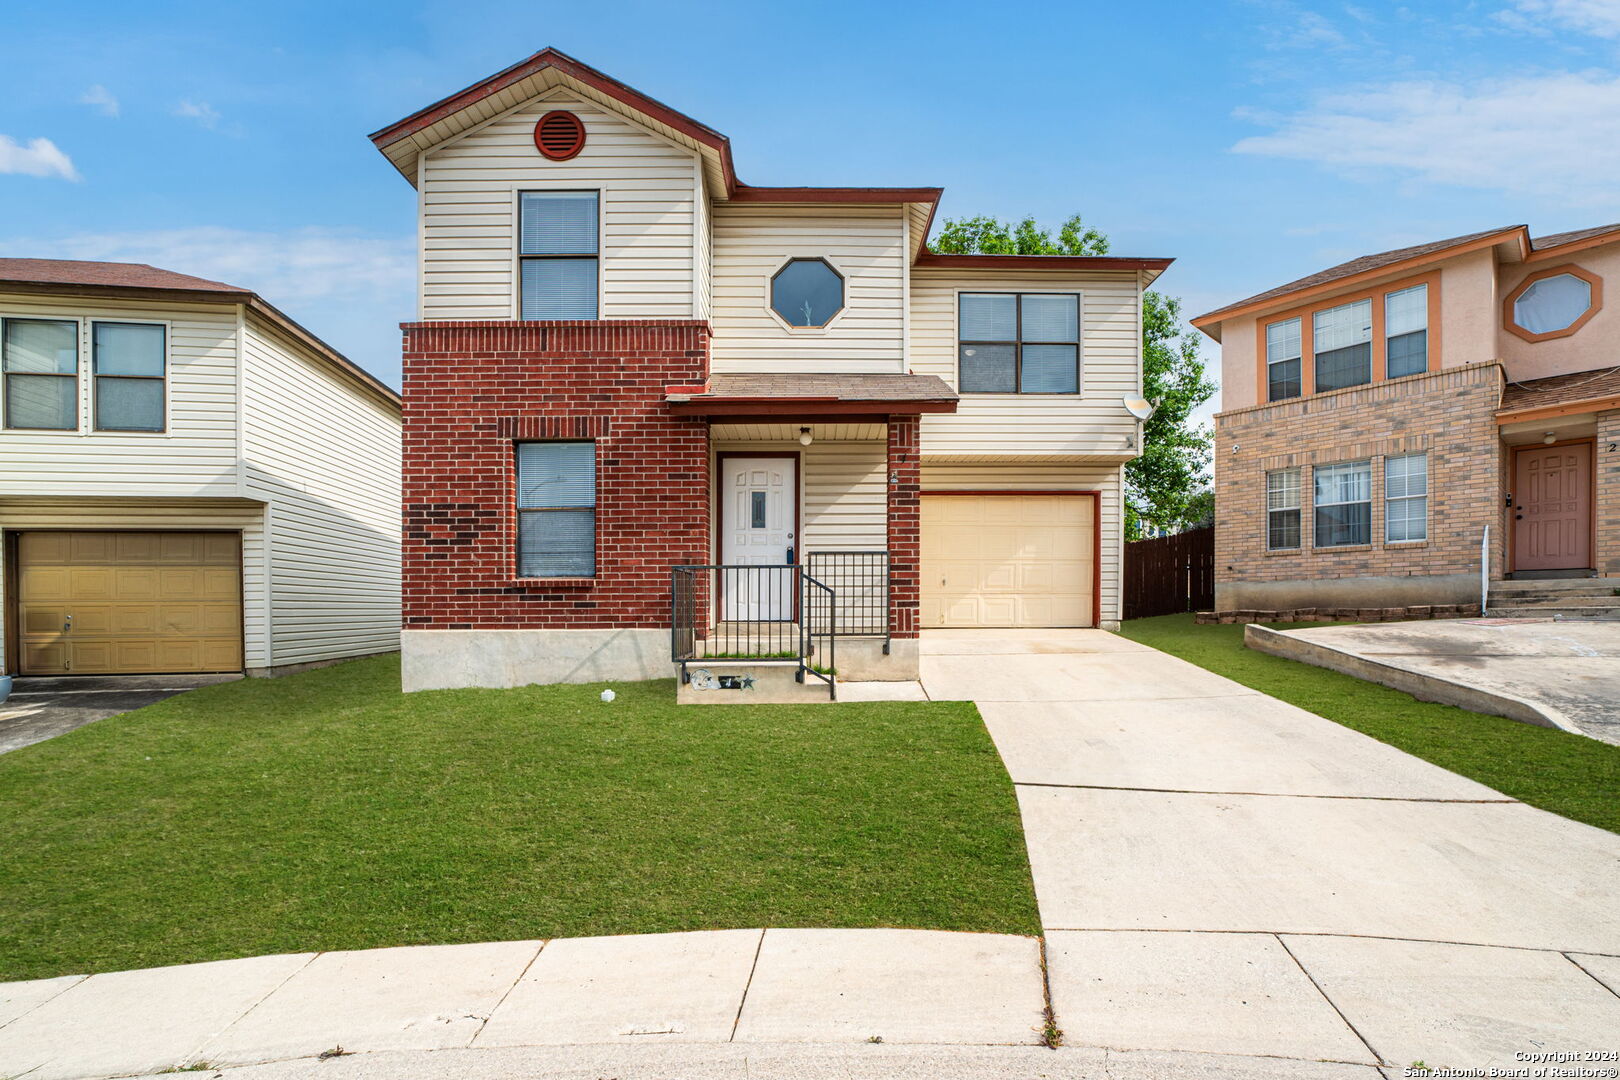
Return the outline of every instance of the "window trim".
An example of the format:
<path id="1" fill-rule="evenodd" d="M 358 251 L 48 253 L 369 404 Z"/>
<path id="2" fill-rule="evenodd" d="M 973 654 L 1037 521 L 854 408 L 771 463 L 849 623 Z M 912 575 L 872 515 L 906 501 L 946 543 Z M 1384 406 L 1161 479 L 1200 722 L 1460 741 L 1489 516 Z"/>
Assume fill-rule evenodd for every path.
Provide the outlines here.
<path id="1" fill-rule="evenodd" d="M 783 257 L 762 277 L 762 307 L 779 328 L 791 334 L 807 336 L 824 335 L 843 319 L 852 307 L 852 277 L 836 257 L 825 253 L 811 254 L 794 254 Z M 775 278 L 791 263 L 797 261 L 820 261 L 827 265 L 841 280 L 843 287 L 843 301 L 840 307 L 824 324 L 817 326 L 795 326 L 782 317 L 774 308 L 772 301 L 772 289 Z"/>
<path id="2" fill-rule="evenodd" d="M 1304 389 L 1303 374 L 1305 369 L 1303 347 L 1305 341 L 1304 320 L 1296 316 L 1291 318 L 1273 320 L 1261 325 L 1259 331 L 1262 338 L 1261 349 L 1264 363 L 1263 374 L 1263 384 L 1265 388 L 1264 404 L 1292 400 L 1303 395 Z M 1270 329 L 1274 326 L 1281 326 L 1290 322 L 1300 323 L 1300 352 L 1295 356 L 1275 361 L 1270 358 Z M 1300 379 L 1300 392 L 1275 398 L 1271 396 L 1273 367 L 1290 362 L 1299 363 L 1299 371 L 1295 378 Z"/>
<path id="3" fill-rule="evenodd" d="M 1372 512 L 1378 494 L 1373 485 L 1376 474 L 1371 457 L 1329 462 L 1312 466 L 1310 477 L 1312 497 L 1312 549 L 1329 551 L 1372 547 L 1374 534 Z M 1320 471 L 1342 466 L 1364 466 L 1367 473 L 1368 496 L 1364 503 L 1368 508 L 1368 535 L 1365 541 L 1337 544 L 1322 544 L 1321 539 L 1322 531 L 1317 526 L 1316 515 L 1322 506 L 1341 506 L 1362 505 L 1362 501 L 1319 503 L 1317 497 L 1317 475 Z"/>
<path id="4" fill-rule="evenodd" d="M 513 581 L 553 586 L 563 584 L 594 585 L 601 575 L 601 539 L 602 469 L 601 437 L 585 438 L 521 438 L 511 440 L 508 461 L 511 472 L 510 503 L 513 515 L 512 522 L 511 572 Z M 593 482 L 592 491 L 592 575 L 539 576 L 522 574 L 522 515 L 527 512 L 545 512 L 549 510 L 580 510 L 582 507 L 520 507 L 518 494 L 519 472 L 519 447 L 531 443 L 586 443 L 592 447 Z"/>
<path id="5" fill-rule="evenodd" d="M 1303 550 L 1305 535 L 1302 501 L 1305 472 L 1299 465 L 1280 469 L 1266 470 L 1263 497 L 1265 504 L 1265 543 L 1267 552 L 1295 552 Z M 1295 476 L 1293 507 L 1272 508 L 1271 503 L 1271 476 L 1292 472 Z M 1292 512 L 1297 515 L 1295 524 L 1296 544 L 1281 546 L 1272 544 L 1272 514 Z"/>
<path id="6" fill-rule="evenodd" d="M 1384 529 L 1383 543 L 1387 546 L 1395 546 L 1427 543 L 1429 539 L 1429 497 L 1431 489 L 1429 451 L 1424 450 L 1393 454 L 1386 454 L 1383 458 L 1384 481 L 1383 485 Z M 1422 494 L 1391 497 L 1389 493 L 1389 462 L 1392 460 L 1419 457 L 1424 458 L 1423 467 L 1424 490 Z M 1389 537 L 1390 514 L 1389 507 L 1394 502 L 1408 502 L 1422 498 L 1424 503 L 1423 524 L 1423 536 L 1396 540 Z"/>
<path id="7" fill-rule="evenodd" d="M 85 389 L 88 405 L 86 430 L 93 434 L 123 436 L 165 436 L 169 434 L 171 397 L 170 380 L 173 331 L 169 320 L 86 316 L 84 322 L 82 345 L 88 384 Z M 95 368 L 94 327 L 99 323 L 138 325 L 157 325 L 163 328 L 163 376 L 99 376 Z M 100 428 L 98 410 L 99 379 L 104 378 L 144 379 L 161 382 L 163 427 L 156 429 Z"/>
<path id="8" fill-rule="evenodd" d="M 1434 270 L 1370 287 L 1315 299 L 1305 304 L 1254 317 L 1257 372 L 1255 404 L 1266 405 L 1301 400 L 1321 394 L 1355 390 L 1387 381 L 1387 337 L 1385 333 L 1385 296 L 1421 285 L 1427 285 L 1427 322 L 1426 367 L 1424 372 L 1395 378 L 1415 378 L 1438 371 L 1437 361 L 1441 354 L 1440 270 Z M 1316 313 L 1362 301 L 1372 301 L 1371 377 L 1369 382 L 1337 390 L 1315 391 L 1314 317 Z M 1301 395 L 1272 402 L 1268 399 L 1269 385 L 1266 349 L 1266 328 L 1272 324 L 1292 319 L 1301 318 Z"/>
<path id="9" fill-rule="evenodd" d="M 81 317 L 60 318 L 48 315 L 14 314 L 0 315 L 0 431 L 17 434 L 70 435 L 82 435 L 85 430 L 84 408 L 86 352 L 86 319 Z M 17 427 L 12 425 L 9 409 L 9 387 L 7 381 L 11 374 L 31 374 L 22 372 L 10 373 L 4 371 L 3 355 L 4 329 L 5 323 L 14 319 L 24 321 L 36 321 L 66 323 L 75 326 L 75 364 L 73 373 L 43 373 L 46 377 L 71 378 L 74 384 L 73 401 L 73 426 L 60 428 L 52 427 Z"/>
<path id="10" fill-rule="evenodd" d="M 955 292 L 953 368 L 956 388 L 959 394 L 995 397 L 1068 398 L 1081 399 L 1084 395 L 1084 344 L 1085 324 L 1083 290 L 1072 290 L 958 288 Z M 1076 387 L 1075 391 L 1041 392 L 1026 392 L 1022 390 L 1022 357 L 1024 345 L 1068 345 L 1065 341 L 1043 342 L 1022 342 L 1022 300 L 1023 296 L 1072 296 L 1076 303 L 1076 359 L 1075 363 Z M 964 391 L 961 387 L 961 350 L 964 345 L 991 345 L 1012 346 L 1014 350 L 1014 388 L 1009 391 Z M 1011 295 L 1015 297 L 1015 340 L 964 340 L 961 331 L 961 304 L 964 295 Z"/>
<path id="11" fill-rule="evenodd" d="M 1574 263 L 1566 263 L 1530 272 L 1503 298 L 1502 319 L 1504 329 L 1530 344 L 1570 336 L 1576 333 L 1603 308 L 1603 281 L 1600 276 Z M 1588 282 L 1591 290 L 1591 304 L 1585 312 L 1567 327 L 1561 330 L 1536 333 L 1526 330 L 1515 321 L 1515 306 L 1517 301 L 1535 282 L 1567 274 Z"/>
<path id="12" fill-rule="evenodd" d="M 560 179 L 551 181 L 531 180 L 512 184 L 510 205 L 511 221 L 511 319 L 521 322 L 571 321 L 577 320 L 527 320 L 523 318 L 523 297 L 522 266 L 525 259 L 581 258 L 594 257 L 597 265 L 596 298 L 596 321 L 601 321 L 605 298 L 605 226 L 608 213 L 610 182 L 598 180 L 583 184 L 577 180 Z M 522 255 L 522 195 L 529 192 L 588 192 L 597 194 L 597 253 L 593 256 L 562 254 Z M 425 267 L 422 274 L 422 304 L 426 304 L 428 287 Z M 564 162 L 550 162 L 560 165 Z"/>

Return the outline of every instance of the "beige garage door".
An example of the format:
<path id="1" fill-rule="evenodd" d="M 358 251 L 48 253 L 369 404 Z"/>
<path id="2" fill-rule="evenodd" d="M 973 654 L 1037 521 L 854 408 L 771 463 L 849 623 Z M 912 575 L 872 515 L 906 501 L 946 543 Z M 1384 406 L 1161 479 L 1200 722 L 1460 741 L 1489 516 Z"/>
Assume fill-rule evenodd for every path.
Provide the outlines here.
<path id="1" fill-rule="evenodd" d="M 1094 624 L 1094 499 L 1090 496 L 1022 495 L 925 495 L 922 500 L 921 561 L 921 615 L 923 627 L 1062 627 Z"/>
<path id="2" fill-rule="evenodd" d="M 117 674 L 234 671 L 242 668 L 240 542 L 236 533 L 97 532 L 42 532 L 22 534 L 19 545 L 19 617 L 23 674 Z"/>

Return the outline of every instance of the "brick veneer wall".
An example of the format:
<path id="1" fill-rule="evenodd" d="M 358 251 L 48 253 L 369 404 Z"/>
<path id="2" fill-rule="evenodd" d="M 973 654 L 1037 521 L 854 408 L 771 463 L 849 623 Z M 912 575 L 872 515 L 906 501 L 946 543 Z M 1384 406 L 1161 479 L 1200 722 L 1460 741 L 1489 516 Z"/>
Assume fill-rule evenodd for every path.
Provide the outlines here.
<path id="1" fill-rule="evenodd" d="M 1596 502 L 1595 506 L 1596 526 L 1595 566 L 1599 573 L 1608 576 L 1620 576 L 1620 410 L 1599 413 L 1596 420 L 1595 469 Z"/>
<path id="2" fill-rule="evenodd" d="M 889 417 L 887 445 L 888 471 L 887 540 L 890 556 L 890 607 L 891 635 L 896 638 L 917 638 L 920 626 L 920 416 L 896 416 Z"/>
<path id="3" fill-rule="evenodd" d="M 606 322 L 440 321 L 404 324 L 403 543 L 405 629 L 667 627 L 671 565 L 709 562 L 708 426 L 703 419 L 671 416 L 664 404 L 665 386 L 702 384 L 707 373 L 709 327 L 700 320 L 631 320 Z M 597 440 L 597 573 L 592 579 L 524 580 L 516 576 L 515 441 L 556 438 Z"/>
<path id="4" fill-rule="evenodd" d="M 1487 362 L 1219 414 L 1216 419 L 1216 586 L 1273 582 L 1319 582 L 1335 579 L 1478 573 L 1481 531 L 1491 525 L 1493 576 L 1500 576 L 1502 565 L 1502 450 L 1494 415 L 1504 382 L 1500 365 Z M 1372 544 L 1348 548 L 1313 548 L 1312 467 L 1371 458 L 1372 462 Z M 1428 540 L 1415 543 L 1384 543 L 1384 456 L 1427 452 L 1429 481 Z M 1301 470 L 1301 547 L 1287 552 L 1269 552 L 1266 546 L 1266 471 L 1298 466 Z M 1309 602 L 1309 587 L 1300 590 L 1296 607 Z"/>

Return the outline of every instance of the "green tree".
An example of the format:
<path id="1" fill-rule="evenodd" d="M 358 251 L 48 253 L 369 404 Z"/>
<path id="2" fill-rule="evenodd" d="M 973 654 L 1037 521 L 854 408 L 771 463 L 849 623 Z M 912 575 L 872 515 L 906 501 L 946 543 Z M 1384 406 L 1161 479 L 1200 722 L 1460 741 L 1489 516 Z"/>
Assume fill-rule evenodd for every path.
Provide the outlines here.
<path id="1" fill-rule="evenodd" d="M 1149 289 L 1143 300 L 1143 395 L 1158 406 L 1152 418 L 1144 424 L 1142 453 L 1126 466 L 1126 539 L 1138 539 L 1151 527 L 1175 532 L 1213 519 L 1214 504 L 1209 474 L 1212 434 L 1208 427 L 1191 423 L 1191 413 L 1211 397 L 1217 388 L 1207 375 L 1196 333 L 1183 323 L 1179 300 Z M 1104 255 L 1110 250 L 1107 236 L 1074 214 L 1059 229 L 1055 238 L 1031 216 L 1012 224 L 987 216 L 947 220 L 929 248 L 943 254 Z"/>

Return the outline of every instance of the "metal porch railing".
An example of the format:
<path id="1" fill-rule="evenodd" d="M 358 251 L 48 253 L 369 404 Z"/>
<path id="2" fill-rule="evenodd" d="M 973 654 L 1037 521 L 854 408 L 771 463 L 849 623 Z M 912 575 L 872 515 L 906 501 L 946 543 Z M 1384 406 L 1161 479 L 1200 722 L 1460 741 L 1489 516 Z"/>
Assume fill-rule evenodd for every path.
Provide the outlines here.
<path id="1" fill-rule="evenodd" d="M 807 553 L 806 566 L 816 580 L 824 583 L 835 592 L 837 600 L 837 617 L 836 632 L 842 637 L 874 637 L 883 639 L 883 652 L 888 655 L 891 645 L 889 551 L 883 550 L 830 549 Z"/>
<path id="2" fill-rule="evenodd" d="M 794 663 L 798 682 L 812 676 L 827 683 L 831 694 L 836 699 L 836 643 L 840 618 L 836 592 L 799 565 L 709 565 L 677 565 L 671 572 L 671 659 L 680 665 L 680 679 L 688 681 L 688 664 L 719 659 Z"/>

